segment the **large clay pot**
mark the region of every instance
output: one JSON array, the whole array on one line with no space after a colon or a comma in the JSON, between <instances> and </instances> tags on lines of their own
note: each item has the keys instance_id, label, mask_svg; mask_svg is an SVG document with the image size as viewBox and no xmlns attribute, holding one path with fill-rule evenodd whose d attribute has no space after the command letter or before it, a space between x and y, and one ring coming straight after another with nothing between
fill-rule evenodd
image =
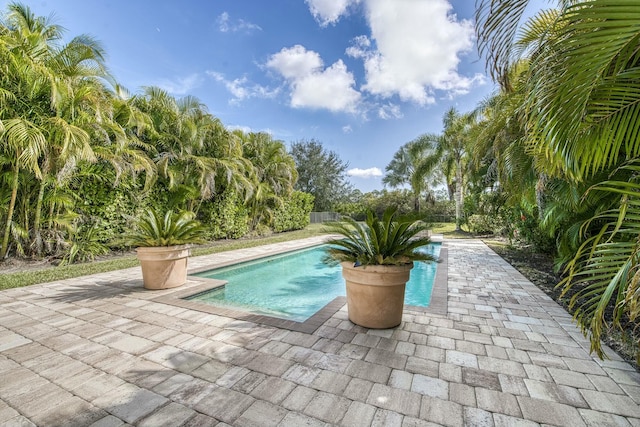
<instances>
[{"instance_id":1,"label":"large clay pot","mask_svg":"<svg viewBox=\"0 0 640 427\"><path fill-rule=\"evenodd\" d=\"M391 328L400 324L402 320L404 301L405 286L409 278L413 263L399 266L388 266L374 265L354 267L351 262L342 262L342 273L346 283L348 315L351 322L364 327L378 329Z\"/></svg>"},{"instance_id":2,"label":"large clay pot","mask_svg":"<svg viewBox=\"0 0 640 427\"><path fill-rule=\"evenodd\" d=\"M152 290L165 289L177 287L186 283L187 271L187 261L189 254L189 249L187 245L175 245L177 246L159 247L139 247L137 250L137 256L140 262L142 270L144 287Z\"/></svg>"}]
</instances>

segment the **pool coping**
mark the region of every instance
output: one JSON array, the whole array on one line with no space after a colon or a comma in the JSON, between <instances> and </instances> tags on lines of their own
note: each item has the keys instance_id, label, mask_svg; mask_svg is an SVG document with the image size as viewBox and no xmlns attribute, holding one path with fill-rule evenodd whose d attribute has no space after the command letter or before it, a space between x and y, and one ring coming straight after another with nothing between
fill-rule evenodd
<instances>
[{"instance_id":1,"label":"pool coping","mask_svg":"<svg viewBox=\"0 0 640 427\"><path fill-rule=\"evenodd\" d=\"M197 311L261 324L310 334L314 332L346 304L346 296L338 296L327 304L308 319L303 322L284 319L221 306L212 305L197 301L182 299L190 296L225 285L227 282L223 280L205 278L193 275L210 269L223 267L266 257L318 246L318 242L311 242L307 245L301 245L295 248L287 248L277 249L267 254L254 254L227 261L220 262L213 265L206 265L190 270L188 278L189 286L156 297L150 300L157 302ZM429 306L425 307L408 305L404 306L406 310L419 313L426 313L440 315L446 315L448 311L448 249L444 241L442 243Z\"/></svg>"}]
</instances>

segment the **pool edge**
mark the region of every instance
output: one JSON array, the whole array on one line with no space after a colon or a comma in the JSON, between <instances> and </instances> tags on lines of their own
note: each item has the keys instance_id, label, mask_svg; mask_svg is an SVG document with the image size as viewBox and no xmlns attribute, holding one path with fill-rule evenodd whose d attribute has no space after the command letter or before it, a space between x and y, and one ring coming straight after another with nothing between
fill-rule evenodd
<instances>
[{"instance_id":1,"label":"pool edge","mask_svg":"<svg viewBox=\"0 0 640 427\"><path fill-rule=\"evenodd\" d=\"M210 266L202 266L189 271L188 281L199 283L153 298L152 301L211 314L228 317L238 320L242 320L299 332L313 333L346 304L346 297L340 296L331 301L308 319L302 322L278 318L189 300L182 299L224 285L226 281L201 277L192 275L212 268ZM446 315L448 311L448 249L445 242L441 242L439 261L437 267L429 307L405 305L405 310L413 312L438 315ZM217 268L264 257L266 255L252 255L229 262L219 263L213 268ZM277 255L319 245L319 243L311 243L293 248L284 248L268 255Z\"/></svg>"}]
</instances>

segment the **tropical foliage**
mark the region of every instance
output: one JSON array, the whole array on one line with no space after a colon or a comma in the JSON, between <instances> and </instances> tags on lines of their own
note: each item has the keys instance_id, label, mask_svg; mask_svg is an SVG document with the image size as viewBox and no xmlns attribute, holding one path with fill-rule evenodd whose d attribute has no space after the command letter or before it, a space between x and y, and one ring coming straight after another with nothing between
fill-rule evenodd
<instances>
[{"instance_id":1,"label":"tropical foliage","mask_svg":"<svg viewBox=\"0 0 640 427\"><path fill-rule=\"evenodd\" d=\"M460 114L453 107L445 113L443 119L443 134L425 134L401 147L387 167L383 182L394 187L409 183L413 191L416 211L420 212L420 198L427 187L427 179L431 178L431 185L438 184L438 177L445 182L455 204L455 210L456 230L460 230L463 219L464 190L466 183L466 174L471 131L474 120L473 114Z\"/></svg>"},{"instance_id":2,"label":"tropical foliage","mask_svg":"<svg viewBox=\"0 0 640 427\"><path fill-rule=\"evenodd\" d=\"M501 93L496 96L493 108L483 117L485 128L502 129L502 135L514 135L497 143L527 160L516 164L528 170L511 179L503 175L500 184L503 188L514 184L531 186L532 177L536 177L536 204L524 199L519 202L522 206L535 206L542 229L557 236L559 260L566 275L560 286L573 296L571 302L575 317L591 339L593 350L602 356L600 338L603 330L612 325L621 326L638 315L638 235L637 219L640 215L638 200L638 160L640 156L640 60L637 53L640 12L637 2L614 0L558 1L556 9L542 11L519 26L529 1L501 1L479 0L477 9L478 37L481 50L488 57L488 68L501 86ZM506 104L510 104L517 120L511 123L497 117L508 117Z\"/></svg>"},{"instance_id":3,"label":"tropical foliage","mask_svg":"<svg viewBox=\"0 0 640 427\"><path fill-rule=\"evenodd\" d=\"M405 185L409 185L413 194L413 208L416 212L420 212L422 207L421 201L425 194L430 183L432 187L440 182L434 171L436 164L433 160L434 156L434 147L438 137L429 135L424 135L419 138L406 144L401 146L385 169L386 173L382 180L383 184L387 185L393 188L397 188Z\"/></svg>"},{"instance_id":4,"label":"tropical foliage","mask_svg":"<svg viewBox=\"0 0 640 427\"><path fill-rule=\"evenodd\" d=\"M294 160L283 143L266 134L230 131L195 97L176 98L156 87L145 87L135 96L119 85L107 69L104 50L97 41L86 35L78 36L65 43L62 28L48 19L35 16L27 6L15 3L9 5L0 22L0 178L3 184L0 188L0 260L12 255L40 257L51 256L64 258L64 262L87 260L106 251L149 208L158 211L192 211L204 224L202 232L205 238L237 238L255 229L270 230L274 225L274 214L291 195L297 178ZM287 229L303 228L306 220L299 223L288 222Z\"/></svg>"}]
</instances>

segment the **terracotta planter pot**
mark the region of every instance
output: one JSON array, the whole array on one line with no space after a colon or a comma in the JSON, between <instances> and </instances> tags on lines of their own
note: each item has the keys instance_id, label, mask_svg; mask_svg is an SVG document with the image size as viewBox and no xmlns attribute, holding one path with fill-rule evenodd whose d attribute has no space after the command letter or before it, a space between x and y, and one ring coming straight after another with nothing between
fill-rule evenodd
<instances>
[{"instance_id":1,"label":"terracotta planter pot","mask_svg":"<svg viewBox=\"0 0 640 427\"><path fill-rule=\"evenodd\" d=\"M381 329L395 327L401 323L403 313L405 286L409 278L413 264L398 266L383 266L375 265L354 267L351 262L342 262L342 273L346 283L348 314L350 320L355 324L369 328Z\"/></svg>"},{"instance_id":2,"label":"terracotta planter pot","mask_svg":"<svg viewBox=\"0 0 640 427\"><path fill-rule=\"evenodd\" d=\"M186 283L187 269L187 260L190 252L187 245L175 245L177 246L159 247L141 247L137 249L137 256L140 262L142 270L144 286L147 289L155 290L172 288L180 286Z\"/></svg>"}]
</instances>

